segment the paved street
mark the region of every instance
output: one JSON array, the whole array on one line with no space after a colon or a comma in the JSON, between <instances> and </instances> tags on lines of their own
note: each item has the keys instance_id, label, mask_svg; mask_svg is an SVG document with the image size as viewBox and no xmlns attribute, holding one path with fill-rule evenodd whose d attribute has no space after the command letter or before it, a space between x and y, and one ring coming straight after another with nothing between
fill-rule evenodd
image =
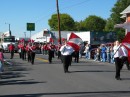
<instances>
[{"instance_id":1,"label":"paved street","mask_svg":"<svg viewBox=\"0 0 130 97\"><path fill-rule=\"evenodd\" d=\"M0 97L130 97L130 71L127 70L125 64L122 71L121 72L121 76L122 80L121 81L117 80L114 79L115 73L115 68L114 64L105 63L97 62L91 60L87 61L84 58L80 59L79 63L72 62L72 67L71 65L69 69L70 73L64 73L63 70L63 66L61 62L55 57L53 60L52 64L48 64L47 57L47 55L37 54L36 57L34 65L32 65L26 61L22 61L16 53L14 59L9 59L10 57L9 53L5 53L5 58L6 56L7 60L13 62L13 66L11 69L10 67L6 68L5 72L2 76L2 79L0 79Z\"/></svg>"}]
</instances>

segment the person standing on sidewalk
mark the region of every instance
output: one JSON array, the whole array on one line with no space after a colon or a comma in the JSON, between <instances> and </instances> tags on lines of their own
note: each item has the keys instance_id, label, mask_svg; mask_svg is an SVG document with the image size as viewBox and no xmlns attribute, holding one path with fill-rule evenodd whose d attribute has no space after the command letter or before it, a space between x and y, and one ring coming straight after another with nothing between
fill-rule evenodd
<instances>
[{"instance_id":1,"label":"person standing on sidewalk","mask_svg":"<svg viewBox=\"0 0 130 97\"><path fill-rule=\"evenodd\" d=\"M86 44L84 52L85 53L85 57L86 59L90 59L90 45L88 44Z\"/></svg>"},{"instance_id":2,"label":"person standing on sidewalk","mask_svg":"<svg viewBox=\"0 0 130 97\"><path fill-rule=\"evenodd\" d=\"M66 73L70 72L68 70L69 66L71 63L72 59L70 58L72 58L72 54L74 51L74 50L71 46L67 45L67 42L65 42L65 46L64 44L60 49L62 57L63 66L64 68L64 72Z\"/></svg>"},{"instance_id":3,"label":"person standing on sidewalk","mask_svg":"<svg viewBox=\"0 0 130 97\"><path fill-rule=\"evenodd\" d=\"M11 43L10 42L9 49L11 55L10 59L13 59L14 55L14 52L15 46Z\"/></svg>"}]
</instances>

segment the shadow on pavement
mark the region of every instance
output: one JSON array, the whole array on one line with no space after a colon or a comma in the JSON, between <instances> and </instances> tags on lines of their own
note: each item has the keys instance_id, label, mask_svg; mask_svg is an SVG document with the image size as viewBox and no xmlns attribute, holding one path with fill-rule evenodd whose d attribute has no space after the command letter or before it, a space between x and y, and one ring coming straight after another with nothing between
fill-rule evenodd
<instances>
[{"instance_id":1,"label":"shadow on pavement","mask_svg":"<svg viewBox=\"0 0 130 97\"><path fill-rule=\"evenodd\" d=\"M102 70L85 70L83 71L70 71L70 73L83 72L116 72L114 71Z\"/></svg>"},{"instance_id":2,"label":"shadow on pavement","mask_svg":"<svg viewBox=\"0 0 130 97\"><path fill-rule=\"evenodd\" d=\"M25 77L26 73L27 74L29 73L20 72L23 71L28 71L32 69L30 68L28 68L22 65L22 63L18 62L13 62L13 65L9 66L11 65L5 65L4 67L4 71L1 76L2 79L9 79L14 78Z\"/></svg>"},{"instance_id":3,"label":"shadow on pavement","mask_svg":"<svg viewBox=\"0 0 130 97\"><path fill-rule=\"evenodd\" d=\"M1 76L2 79L7 79L14 78L25 77L25 73L23 76L23 74L18 72L16 73L9 71L11 72L4 72Z\"/></svg>"},{"instance_id":4,"label":"shadow on pavement","mask_svg":"<svg viewBox=\"0 0 130 97\"><path fill-rule=\"evenodd\" d=\"M71 95L71 97L117 97L119 95L121 97L125 97L123 96L128 97L129 97L130 93L130 91L97 91L95 92L70 92L56 93L44 93L30 94L18 94L14 95L16 94L12 95L1 95L1 97L39 97L47 95L50 96L48 95L55 96L53 95L57 96L55 95L62 97L62 95L63 95L67 97L67 95ZM76 95L78 96L75 96Z\"/></svg>"},{"instance_id":5,"label":"shadow on pavement","mask_svg":"<svg viewBox=\"0 0 130 97\"><path fill-rule=\"evenodd\" d=\"M48 83L46 81L42 82L39 82L31 80L9 80L7 81L0 81L0 85L28 85L33 84L44 83Z\"/></svg>"},{"instance_id":6,"label":"shadow on pavement","mask_svg":"<svg viewBox=\"0 0 130 97\"><path fill-rule=\"evenodd\" d=\"M72 66L106 66L104 65L98 65L100 64L96 65L89 65L85 64L87 65L79 64L73 65L72 63Z\"/></svg>"}]
</instances>

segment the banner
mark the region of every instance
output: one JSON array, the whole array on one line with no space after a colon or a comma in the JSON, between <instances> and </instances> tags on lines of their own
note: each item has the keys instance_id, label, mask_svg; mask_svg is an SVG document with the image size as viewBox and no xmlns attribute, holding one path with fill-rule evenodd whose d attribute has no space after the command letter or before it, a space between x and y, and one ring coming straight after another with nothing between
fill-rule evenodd
<instances>
[{"instance_id":1,"label":"banner","mask_svg":"<svg viewBox=\"0 0 130 97\"><path fill-rule=\"evenodd\" d=\"M130 32L128 32L122 42L122 45L124 45L128 52L128 59L130 64Z\"/></svg>"},{"instance_id":2,"label":"banner","mask_svg":"<svg viewBox=\"0 0 130 97\"><path fill-rule=\"evenodd\" d=\"M73 33L72 32L67 43L69 46L70 44L71 48L72 46L75 51L79 51L80 47L80 44L83 42L81 38L75 34Z\"/></svg>"}]
</instances>

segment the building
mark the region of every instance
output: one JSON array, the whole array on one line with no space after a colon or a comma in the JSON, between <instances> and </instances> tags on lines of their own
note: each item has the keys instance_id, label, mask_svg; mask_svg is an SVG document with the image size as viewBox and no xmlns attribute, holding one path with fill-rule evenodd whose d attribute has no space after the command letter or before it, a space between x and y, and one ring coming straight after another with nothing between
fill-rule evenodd
<instances>
[{"instance_id":1,"label":"building","mask_svg":"<svg viewBox=\"0 0 130 97\"><path fill-rule=\"evenodd\" d=\"M55 43L57 43L59 38L59 33L60 32L56 31L43 30L31 36L31 39L35 40L35 42L50 42L51 39L53 39ZM67 39L67 34L72 32L68 31L61 31L61 38L64 39L62 38ZM47 34L44 33L47 31Z\"/></svg>"},{"instance_id":2,"label":"building","mask_svg":"<svg viewBox=\"0 0 130 97\"><path fill-rule=\"evenodd\" d=\"M61 31L61 40L63 41L64 39L68 40L70 35L71 32L72 34L72 32L76 34L78 36L84 41L86 41L91 44L99 44L104 43L113 42L117 39L116 37L116 33L112 32L98 32L82 31ZM59 39L59 32L57 31L51 31L47 30L46 34L44 29L43 31L40 32L33 35L32 35L31 39L35 40L35 42L50 42L51 39L53 39L55 44L57 44Z\"/></svg>"}]
</instances>

